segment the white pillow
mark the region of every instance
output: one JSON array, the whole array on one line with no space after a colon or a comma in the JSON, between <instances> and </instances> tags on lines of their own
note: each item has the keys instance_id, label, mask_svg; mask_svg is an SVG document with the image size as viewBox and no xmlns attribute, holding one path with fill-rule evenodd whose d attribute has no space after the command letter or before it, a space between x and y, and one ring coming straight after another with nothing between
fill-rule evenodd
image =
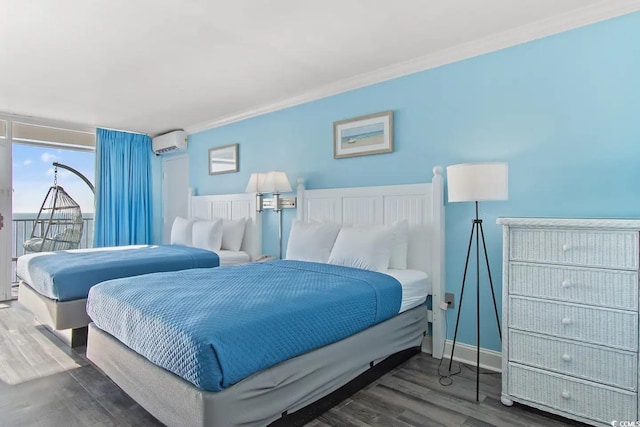
<instances>
[{"instance_id":1,"label":"white pillow","mask_svg":"<svg viewBox=\"0 0 640 427\"><path fill-rule=\"evenodd\" d=\"M192 219L188 219L181 217L176 217L172 226L171 233L171 238L170 243L175 244L188 246L192 246L192 233L193 223L196 221Z\"/></svg>"},{"instance_id":2,"label":"white pillow","mask_svg":"<svg viewBox=\"0 0 640 427\"><path fill-rule=\"evenodd\" d=\"M385 271L388 269L391 252L393 237L391 229L384 227L377 227L344 227L340 230L330 255L329 263L370 270L379 271Z\"/></svg>"},{"instance_id":3,"label":"white pillow","mask_svg":"<svg viewBox=\"0 0 640 427\"><path fill-rule=\"evenodd\" d=\"M393 235L393 243L389 267L391 269L407 269L408 245L409 233L408 222L407 219L395 222L391 228Z\"/></svg>"},{"instance_id":4,"label":"white pillow","mask_svg":"<svg viewBox=\"0 0 640 427\"><path fill-rule=\"evenodd\" d=\"M195 247L212 251L219 251L221 247L223 232L223 221L220 219L212 221L202 220L196 220L193 225L192 234L192 245Z\"/></svg>"},{"instance_id":5,"label":"white pillow","mask_svg":"<svg viewBox=\"0 0 640 427\"><path fill-rule=\"evenodd\" d=\"M288 241L286 255L286 259L291 260L296 260L313 262L326 263L329 259L333 245L340 230L341 226L338 224L315 222L304 223L303 221L295 220L292 225Z\"/></svg>"},{"instance_id":6,"label":"white pillow","mask_svg":"<svg viewBox=\"0 0 640 427\"><path fill-rule=\"evenodd\" d=\"M233 220L223 219L223 231L222 236L221 249L236 251L240 251L244 234L246 219L242 218L243 219Z\"/></svg>"}]
</instances>

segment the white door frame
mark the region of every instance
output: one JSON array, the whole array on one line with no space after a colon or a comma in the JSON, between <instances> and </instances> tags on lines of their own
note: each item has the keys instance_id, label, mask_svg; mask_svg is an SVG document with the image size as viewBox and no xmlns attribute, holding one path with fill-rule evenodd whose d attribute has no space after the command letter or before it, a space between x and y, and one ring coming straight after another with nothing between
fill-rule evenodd
<instances>
[{"instance_id":1,"label":"white door frame","mask_svg":"<svg viewBox=\"0 0 640 427\"><path fill-rule=\"evenodd\" d=\"M171 156L163 157L162 162L162 231L163 229L162 243L169 243L169 236L166 235L165 230L167 223L170 219L168 218L166 194L165 191L166 185L168 185L167 180L167 175L165 166L168 162L177 161L186 161L186 167L187 175L189 172L189 154L180 154ZM188 187L183 194L188 194ZM188 213L188 207L187 210Z\"/></svg>"},{"instance_id":2,"label":"white door frame","mask_svg":"<svg viewBox=\"0 0 640 427\"><path fill-rule=\"evenodd\" d=\"M8 148L9 158L4 160L8 161L7 165L0 165L3 169L2 174L8 174L8 182L4 183L0 177L0 212L3 217L3 227L0 231L0 301L11 300L11 278L12 256L11 246L12 240L12 159L12 122L7 119L7 133L6 138L0 139L0 144Z\"/></svg>"}]
</instances>

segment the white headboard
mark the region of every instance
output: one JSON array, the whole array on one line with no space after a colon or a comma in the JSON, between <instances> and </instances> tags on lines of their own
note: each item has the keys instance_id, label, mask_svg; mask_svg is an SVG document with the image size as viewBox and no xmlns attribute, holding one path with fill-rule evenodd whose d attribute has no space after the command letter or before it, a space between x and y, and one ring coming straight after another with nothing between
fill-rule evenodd
<instances>
[{"instance_id":1,"label":"white headboard","mask_svg":"<svg viewBox=\"0 0 640 427\"><path fill-rule=\"evenodd\" d=\"M193 196L193 190L190 189L189 217L192 218L196 217L204 219L222 218L235 220L243 218L247 219L241 250L245 251L254 261L262 252L262 229L261 214L256 212L256 198L255 194L244 193L233 194L198 196Z\"/></svg>"},{"instance_id":2,"label":"white headboard","mask_svg":"<svg viewBox=\"0 0 640 427\"><path fill-rule=\"evenodd\" d=\"M297 199L297 219L305 221L316 220L348 225L392 225L395 221L407 219L409 224L409 237L408 268L425 271L429 276L432 285L433 323L433 343L444 343L445 333L444 311L438 308L444 300L445 288L445 219L443 189L442 167L434 167L432 183L364 187L306 190L301 180L298 184ZM442 358L442 345L433 345L433 355L438 358Z\"/></svg>"}]
</instances>

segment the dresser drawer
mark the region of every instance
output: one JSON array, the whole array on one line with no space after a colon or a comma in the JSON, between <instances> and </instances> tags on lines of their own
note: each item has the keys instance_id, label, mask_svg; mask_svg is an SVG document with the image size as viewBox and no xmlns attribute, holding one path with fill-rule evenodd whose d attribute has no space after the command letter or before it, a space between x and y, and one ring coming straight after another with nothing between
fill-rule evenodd
<instances>
[{"instance_id":1,"label":"dresser drawer","mask_svg":"<svg viewBox=\"0 0 640 427\"><path fill-rule=\"evenodd\" d=\"M571 341L518 331L511 329L509 333L509 361L545 369L597 382L627 389L634 392L637 388L637 375L628 375L637 369L637 354L620 350L610 349L606 347L583 344Z\"/></svg>"},{"instance_id":2,"label":"dresser drawer","mask_svg":"<svg viewBox=\"0 0 640 427\"><path fill-rule=\"evenodd\" d=\"M638 344L638 327L637 312L620 311L566 303L559 303L546 300L513 296L510 296L508 304L508 326L512 328L583 341L637 352Z\"/></svg>"},{"instance_id":3,"label":"dresser drawer","mask_svg":"<svg viewBox=\"0 0 640 427\"><path fill-rule=\"evenodd\" d=\"M634 271L614 270L569 267L512 262L509 265L509 294L522 295L566 301L629 310L637 310L638 304L638 273Z\"/></svg>"},{"instance_id":4,"label":"dresser drawer","mask_svg":"<svg viewBox=\"0 0 640 427\"><path fill-rule=\"evenodd\" d=\"M509 395L572 414L609 424L613 420L637 420L637 394L622 390L532 368L510 363L508 383Z\"/></svg>"},{"instance_id":5,"label":"dresser drawer","mask_svg":"<svg viewBox=\"0 0 640 427\"><path fill-rule=\"evenodd\" d=\"M638 233L629 231L568 230L552 229L523 229L515 228L510 231L510 244L509 260L600 267L626 269L638 269Z\"/></svg>"}]
</instances>

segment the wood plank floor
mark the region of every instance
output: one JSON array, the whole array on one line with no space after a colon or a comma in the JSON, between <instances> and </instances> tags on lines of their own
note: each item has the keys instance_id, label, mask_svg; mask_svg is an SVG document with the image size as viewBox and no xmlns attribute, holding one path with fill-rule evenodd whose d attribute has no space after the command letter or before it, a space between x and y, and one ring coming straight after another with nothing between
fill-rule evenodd
<instances>
[{"instance_id":1,"label":"wood plank floor","mask_svg":"<svg viewBox=\"0 0 640 427\"><path fill-rule=\"evenodd\" d=\"M0 303L0 427L19 426L152 426L161 424L90 364L84 355L84 348L71 350L41 326L35 326L31 317L16 301L6 304ZM482 374L480 403L475 402L475 374L470 368L462 366L460 375L453 377L453 384L446 387L439 384L438 362L425 354L419 354L309 423L307 427L346 426L510 426L578 425L570 421L521 406L505 407L500 403L500 374ZM445 372L445 362L440 371Z\"/></svg>"}]
</instances>

